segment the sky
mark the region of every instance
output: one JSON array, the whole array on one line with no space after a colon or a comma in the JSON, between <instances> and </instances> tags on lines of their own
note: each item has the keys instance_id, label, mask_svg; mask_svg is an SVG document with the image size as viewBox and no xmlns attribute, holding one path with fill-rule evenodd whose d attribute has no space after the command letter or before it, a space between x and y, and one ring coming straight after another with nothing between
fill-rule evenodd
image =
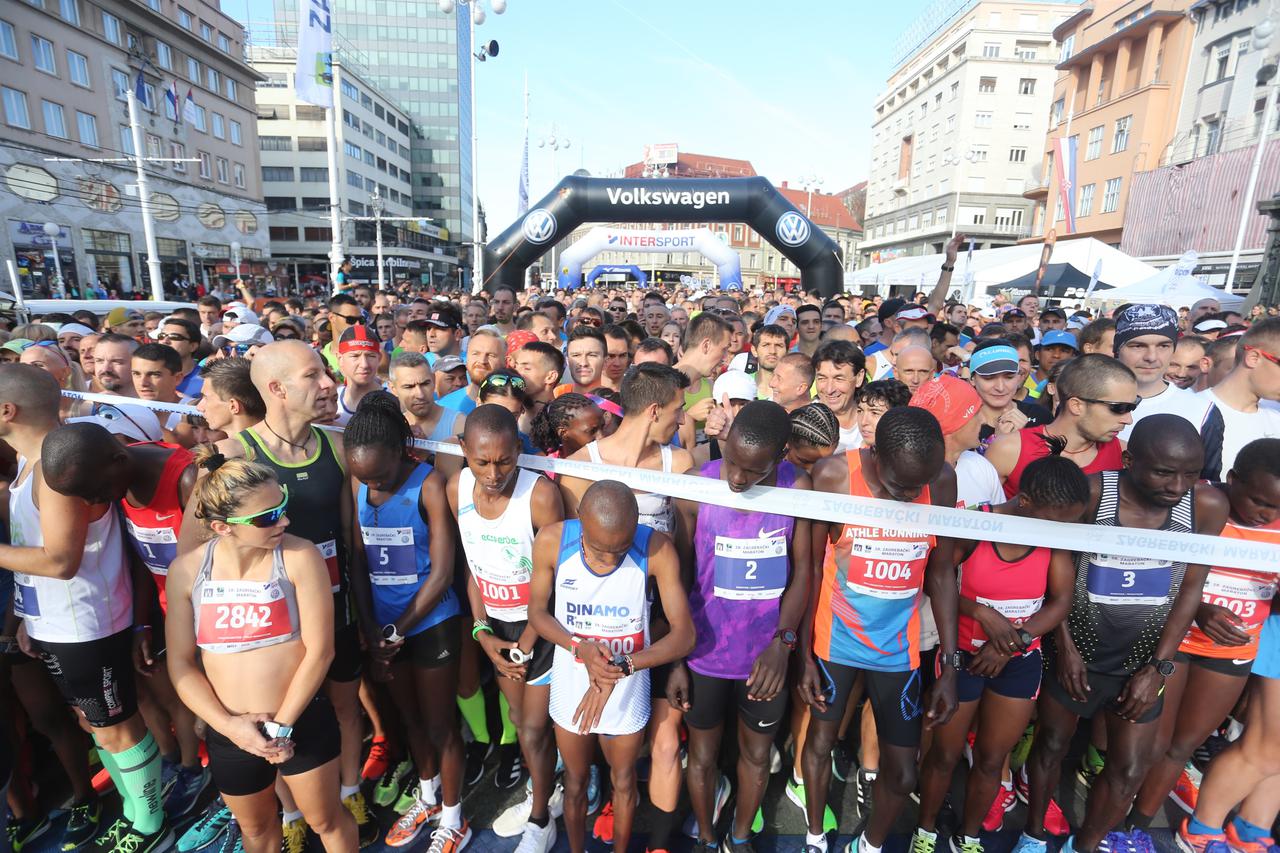
<instances>
[{"instance_id":1,"label":"sky","mask_svg":"<svg viewBox=\"0 0 1280 853\"><path fill-rule=\"evenodd\" d=\"M529 78L530 202L533 206L564 175L583 167L598 177L618 173L626 165L641 160L646 143L677 143L681 151L744 159L776 184L818 176L826 193L841 190L868 177L873 104L890 74L890 51L898 37L931 0L807 0L509 0L504 15L489 14L477 31L477 43L498 40L500 55L477 66L478 185L491 236L504 230L515 218L524 129L524 78ZM271 0L223 0L224 11L240 19L271 20ZM553 135L571 143L555 154L537 142Z\"/></svg>"}]
</instances>

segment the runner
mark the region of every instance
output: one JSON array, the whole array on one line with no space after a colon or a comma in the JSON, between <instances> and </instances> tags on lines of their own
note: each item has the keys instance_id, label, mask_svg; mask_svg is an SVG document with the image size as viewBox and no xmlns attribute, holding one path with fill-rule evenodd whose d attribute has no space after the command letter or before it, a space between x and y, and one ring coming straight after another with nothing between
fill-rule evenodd
<instances>
[{"instance_id":1,"label":"runner","mask_svg":"<svg viewBox=\"0 0 1280 853\"><path fill-rule=\"evenodd\" d=\"M815 353L812 359L815 375L816 399L828 406L836 416L840 425L840 435L839 452L858 447L857 391L865 379L866 358L857 347L847 341L829 341L822 344Z\"/></svg>"},{"instance_id":2,"label":"runner","mask_svg":"<svg viewBox=\"0 0 1280 853\"><path fill-rule=\"evenodd\" d=\"M733 354L728 369L740 370L753 375L757 385L760 398L768 398L774 375L780 362L788 353L788 339L785 330L779 325L762 325L753 332L749 352ZM797 353L798 357L808 364L810 353ZM816 336L814 341L815 347L817 342Z\"/></svg>"},{"instance_id":3,"label":"runner","mask_svg":"<svg viewBox=\"0 0 1280 853\"><path fill-rule=\"evenodd\" d=\"M251 363L246 359L238 357L210 360L199 369L203 381L201 396L196 402L196 406L208 424L210 429L233 435L260 422L267 412L260 394L251 379Z\"/></svg>"},{"instance_id":4,"label":"runner","mask_svg":"<svg viewBox=\"0 0 1280 853\"><path fill-rule=\"evenodd\" d=\"M357 847L357 827L338 797L340 736L333 708L320 691L333 652L332 602L324 559L309 541L286 533L289 490L279 484L271 467L241 459L230 460L206 447L197 458L207 472L196 484L192 502L195 518L215 536L207 544L180 554L170 566L169 609L166 631L170 673L180 697L208 726L209 762L215 784L237 821L246 853L272 853L281 849L282 837L274 790L278 772L327 851L348 853Z\"/></svg>"},{"instance_id":5,"label":"runner","mask_svg":"<svg viewBox=\"0 0 1280 853\"><path fill-rule=\"evenodd\" d=\"M812 399L812 389L814 384L815 370L811 359L799 353L788 353L780 359L769 379L767 389L769 398L783 406L789 412L793 412L809 403Z\"/></svg>"},{"instance_id":6,"label":"runner","mask_svg":"<svg viewBox=\"0 0 1280 853\"><path fill-rule=\"evenodd\" d=\"M344 383L336 388L337 415L333 422L336 426L345 426L351 419L364 396L373 391L383 389L383 385L378 375L382 354L381 346L375 335L365 325L355 325L343 332L337 346L339 364Z\"/></svg>"},{"instance_id":7,"label":"runner","mask_svg":"<svg viewBox=\"0 0 1280 853\"><path fill-rule=\"evenodd\" d=\"M996 832L1015 801L1011 780L1003 781L1007 758L1032 718L1040 685L1042 664L1039 639L1067 617L1076 575L1071 552L969 541L954 542L954 558L960 566L959 645L965 666L957 675L959 708L953 718L935 731L920 772L920 810L911 853L932 853L937 843L937 817L971 729L976 729L971 770L967 774L961 826L949 842L952 853L980 853L983 847L978 830ZM1062 522L1079 522L1087 508L1090 495L1087 476L1071 461L1054 453L1029 465L1018 496L997 506L980 504L981 512Z\"/></svg>"},{"instance_id":8,"label":"runner","mask_svg":"<svg viewBox=\"0 0 1280 853\"><path fill-rule=\"evenodd\" d=\"M513 358L513 367L526 381L534 406L534 416L555 399L554 390L561 382L565 367L565 358L558 348L541 341L535 341L519 349Z\"/></svg>"},{"instance_id":9,"label":"runner","mask_svg":"<svg viewBox=\"0 0 1280 853\"><path fill-rule=\"evenodd\" d=\"M388 831L385 843L391 847L408 846L428 822L439 818L439 827L432 835L432 853L458 853L471 838L469 822L462 816L460 800L463 768L463 747L453 706L438 699L457 693L460 626L460 609L452 585L454 543L443 478L428 465L417 461L406 446L413 436L393 395L378 390L366 395L344 432L345 453L363 546L351 561L365 635L377 634L380 639L371 649L374 680L386 683L406 728L408 745L420 778L417 800Z\"/></svg>"},{"instance_id":10,"label":"runner","mask_svg":"<svg viewBox=\"0 0 1280 853\"><path fill-rule=\"evenodd\" d=\"M797 643L797 630L807 607L809 583L809 521L785 516L682 501L678 505L687 529L694 531L696 565L689 603L697 640L685 663L673 666L666 689L669 701L684 712L689 731L688 785L693 811L699 828L696 849L715 848L719 811L727 796L728 783L719 784L718 758L727 715L738 718L737 798L732 826L721 847L722 853L752 853L751 832L768 780L772 741L785 716L787 665ZM757 400L741 408L721 445L722 459L704 464L700 476L725 482L734 494L758 485L808 489L808 475L783 459L791 434L791 420L779 404Z\"/></svg>"},{"instance_id":11,"label":"runner","mask_svg":"<svg viewBox=\"0 0 1280 853\"><path fill-rule=\"evenodd\" d=\"M874 446L876 428L883 415L892 408L909 405L913 392L901 382L895 379L882 379L865 383L856 390L855 401L857 436L852 446L844 450Z\"/></svg>"},{"instance_id":12,"label":"runner","mask_svg":"<svg viewBox=\"0 0 1280 853\"><path fill-rule=\"evenodd\" d=\"M519 746L533 783L528 797L495 820L495 832L522 834L521 853L547 853L556 842L555 815L548 812L554 779L555 754L551 746L548 706L552 646L537 636L527 620L534 537L539 530L563 520L563 505L553 482L515 466L520 446L514 417L499 407L485 404L468 416L462 442L467 466L450 477L446 492L451 510L456 514L470 574L467 590L476 619L472 633L496 670L505 712L518 731Z\"/></svg>"},{"instance_id":13,"label":"runner","mask_svg":"<svg viewBox=\"0 0 1280 853\"><path fill-rule=\"evenodd\" d=\"M1015 399L1021 383L1018 378L1020 370L1018 351L1010 342L1002 338L978 341L968 360L970 379L983 403L976 417L980 420L979 440L985 444L995 435L1016 432L1030 426L1037 426L1051 419L1047 410L1030 400Z\"/></svg>"},{"instance_id":14,"label":"runner","mask_svg":"<svg viewBox=\"0 0 1280 853\"><path fill-rule=\"evenodd\" d=\"M912 531L814 522L814 541L827 543L822 576L803 625L801 642L806 650L800 693L812 710L802 757L806 789L822 795L805 797L808 828L805 847L827 850L822 816L831 775L831 756L848 698L860 673L864 677L879 736L880 760L874 787L875 810L861 816L849 853L878 853L916 780L916 753L920 743L922 714L926 707L930 728L947 723L956 705L956 581L950 541ZM875 447L836 455L814 466L814 490L929 505L956 506L955 475L944 460L944 440L936 418L922 409L903 407L887 411L877 426ZM918 648L920 593L927 582L939 635L939 675L927 698L922 696Z\"/></svg>"},{"instance_id":15,"label":"runner","mask_svg":"<svg viewBox=\"0 0 1280 853\"><path fill-rule=\"evenodd\" d=\"M1239 342L1235 353L1225 361L1232 365L1220 381L1210 380L1210 388L1200 394L1210 409L1202 427L1207 461L1201 477L1215 481L1221 479L1221 472L1232 470L1239 449L1257 438L1280 437L1280 382L1280 317L1272 317L1253 324L1243 336L1226 340Z\"/></svg>"},{"instance_id":16,"label":"runner","mask_svg":"<svg viewBox=\"0 0 1280 853\"><path fill-rule=\"evenodd\" d=\"M571 392L562 395L543 408L531 423L530 434L533 444L546 455L552 458L567 458L577 453L600 436L605 413L587 396ZM555 474L548 474L554 480Z\"/></svg>"},{"instance_id":17,"label":"runner","mask_svg":"<svg viewBox=\"0 0 1280 853\"><path fill-rule=\"evenodd\" d=\"M460 433L464 417L454 409L447 409L437 403L434 397L435 378L432 367L426 357L421 354L412 352L402 352L392 357L389 376L389 389L397 398L414 438L436 441L447 441Z\"/></svg>"},{"instance_id":18,"label":"runner","mask_svg":"<svg viewBox=\"0 0 1280 853\"><path fill-rule=\"evenodd\" d=\"M714 375L720 368L729 349L733 326L719 314L704 312L691 319L685 334L683 349L675 366L688 378L689 383L684 396L684 405L689 417L681 428L681 446L689 448L705 441L702 431L706 417L715 401L712 397Z\"/></svg>"},{"instance_id":19,"label":"runner","mask_svg":"<svg viewBox=\"0 0 1280 853\"><path fill-rule=\"evenodd\" d=\"M445 408L454 409L465 416L477 406L479 385L489 373L505 364L506 349L504 340L497 332L486 328L480 328L469 337L465 358L466 373L469 381L461 388L438 400L439 404ZM438 362L437 371L447 372L455 368L447 355Z\"/></svg>"},{"instance_id":20,"label":"runner","mask_svg":"<svg viewBox=\"0 0 1280 853\"><path fill-rule=\"evenodd\" d=\"M1178 340L1171 360L1165 375L1166 379L1181 389L1196 392L1204 390L1207 376L1206 348L1209 340L1195 335L1185 335Z\"/></svg>"},{"instance_id":21,"label":"runner","mask_svg":"<svg viewBox=\"0 0 1280 853\"><path fill-rule=\"evenodd\" d=\"M1092 853L1108 838L1106 849L1115 850L1119 844L1151 844L1139 828L1127 838L1107 836L1123 819L1147 769L1167 679L1178 667L1173 658L1199 604L1207 567L1154 557L1145 559L1082 552L1077 561L1077 577L1069 616L1050 636L1045 649L1047 678L1037 706L1037 731L1028 761L1029 807L1026 828L1015 849L1021 853L1046 850L1044 819L1052 791L1057 788L1062 762L1080 718L1104 713L1108 759L1089 789L1084 822L1064 844L1063 851ZM1091 515L1094 524L1217 535L1226 520L1228 504L1221 492L1211 486L1194 486L1204 459L1198 433L1190 423L1176 415L1161 412L1144 419L1131 435L1123 471L1108 471L1091 476Z\"/></svg>"},{"instance_id":22,"label":"runner","mask_svg":"<svg viewBox=\"0 0 1280 853\"><path fill-rule=\"evenodd\" d=\"M839 438L839 424L831 410L824 404L815 402L800 407L790 412L792 431L787 450L787 461L810 474L815 463L835 453Z\"/></svg>"},{"instance_id":23,"label":"runner","mask_svg":"<svg viewBox=\"0 0 1280 853\"><path fill-rule=\"evenodd\" d=\"M55 379L45 371L29 365L5 365L0 373L0 436L18 455L18 473L9 488L10 545L0 545L0 566L15 573L14 615L22 619L17 638L24 653L42 659L62 695L90 728L101 759L123 799L123 816L96 837L96 850L146 853L168 849L174 839L161 805L161 755L137 708L131 652L132 596L128 564L121 536L119 517L108 503L90 503L55 492L49 477L85 460L72 457L67 439L78 431L103 428L82 423L58 429L59 393ZM75 850L86 845L98 828L100 804L84 800L74 803L64 844Z\"/></svg>"},{"instance_id":24,"label":"runner","mask_svg":"<svg viewBox=\"0 0 1280 853\"><path fill-rule=\"evenodd\" d=\"M1119 432L1120 441L1127 442L1134 426L1143 418L1159 411L1182 416L1199 429L1205 410L1205 400L1165 379L1165 375L1173 357L1178 335L1178 317L1173 309L1163 305L1137 304L1126 307L1115 316L1117 325L1114 343L1116 358L1133 371L1138 381L1139 407L1132 413L1132 422Z\"/></svg>"},{"instance_id":25,"label":"runner","mask_svg":"<svg viewBox=\"0 0 1280 853\"><path fill-rule=\"evenodd\" d=\"M609 765L615 802L611 831L614 850L627 851L638 793L634 768L650 715L649 670L687 655L693 648L694 634L674 548L666 535L640 523L637 502L630 489L615 481L602 481L587 488L579 507L581 518L546 526L535 537L528 616L536 632L555 646L550 685L550 713L555 725L556 742L565 765L565 821L570 850L579 853L585 849L586 798L590 763L598 745ZM652 578L669 627L662 639L652 639L647 587Z\"/></svg>"},{"instance_id":26,"label":"runner","mask_svg":"<svg viewBox=\"0 0 1280 853\"><path fill-rule=\"evenodd\" d=\"M571 331L565 350L567 382L559 393L570 392L588 394L601 385L607 349L606 339L597 327L582 324Z\"/></svg>"}]
</instances>

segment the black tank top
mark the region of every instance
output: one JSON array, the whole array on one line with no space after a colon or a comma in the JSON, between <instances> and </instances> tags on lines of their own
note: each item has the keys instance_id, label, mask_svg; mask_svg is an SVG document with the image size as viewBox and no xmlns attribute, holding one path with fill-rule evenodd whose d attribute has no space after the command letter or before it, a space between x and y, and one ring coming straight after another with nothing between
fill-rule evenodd
<instances>
[{"instance_id":1,"label":"black tank top","mask_svg":"<svg viewBox=\"0 0 1280 853\"><path fill-rule=\"evenodd\" d=\"M286 463L275 458L251 427L236 434L249 459L273 468L281 485L288 488L289 500L287 512L290 533L310 541L317 546L326 562L334 595L334 624L337 629L353 623L354 612L349 600L350 587L346 554L343 540L339 497L346 484L345 472L327 433L313 426L312 431L316 441L316 451L303 463Z\"/></svg>"}]
</instances>

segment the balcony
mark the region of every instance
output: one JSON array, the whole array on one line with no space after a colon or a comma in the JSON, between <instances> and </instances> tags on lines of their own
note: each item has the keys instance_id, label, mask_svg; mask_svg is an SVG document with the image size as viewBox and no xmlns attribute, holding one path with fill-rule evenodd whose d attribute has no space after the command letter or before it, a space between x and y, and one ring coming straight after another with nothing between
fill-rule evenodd
<instances>
[{"instance_id":1,"label":"balcony","mask_svg":"<svg viewBox=\"0 0 1280 853\"><path fill-rule=\"evenodd\" d=\"M1049 190L1050 180L1047 178L1028 178L1024 184L1023 197L1031 199L1047 195Z\"/></svg>"}]
</instances>

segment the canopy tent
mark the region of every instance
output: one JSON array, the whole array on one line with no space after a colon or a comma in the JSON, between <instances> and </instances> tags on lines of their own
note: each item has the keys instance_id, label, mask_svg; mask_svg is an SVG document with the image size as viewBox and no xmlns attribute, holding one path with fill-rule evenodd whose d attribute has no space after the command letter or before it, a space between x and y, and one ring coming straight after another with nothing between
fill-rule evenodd
<instances>
[{"instance_id":1,"label":"canopy tent","mask_svg":"<svg viewBox=\"0 0 1280 853\"><path fill-rule=\"evenodd\" d=\"M1097 301L1111 304L1132 303L1159 303L1175 308L1189 307L1199 300L1207 298L1217 299L1222 309L1241 310L1246 298L1211 286L1191 274L1198 262L1197 252L1187 252L1179 260L1177 264L1158 271L1154 275L1126 286L1119 287L1101 294L1095 293L1090 301Z\"/></svg>"},{"instance_id":2,"label":"canopy tent","mask_svg":"<svg viewBox=\"0 0 1280 853\"><path fill-rule=\"evenodd\" d=\"M1091 278L1091 274L1080 270L1068 263L1050 263L1041 282L1042 294L1049 298L1066 298L1081 295L1088 291ZM1038 271L1034 270L1013 280L988 287L987 294L993 296L1002 290L1021 291L1030 292L1034 287ZM1109 289L1113 286L1099 280L1095 287L1099 289Z\"/></svg>"},{"instance_id":3,"label":"canopy tent","mask_svg":"<svg viewBox=\"0 0 1280 853\"><path fill-rule=\"evenodd\" d=\"M1051 263L1067 264L1086 274L1086 281L1101 260L1099 279L1115 287L1126 286L1150 277L1157 272L1154 268L1092 237L1069 240L1058 240L1051 256ZM959 286L971 277L977 293L985 293L992 285L1004 285L1029 273L1034 275L1039 265L1043 244L1026 244L974 251L970 259L963 251L956 263L955 286ZM854 287L885 285L913 285L926 290L933 286L945 256L940 254L900 258L857 271L846 277L846 285Z\"/></svg>"}]
</instances>

